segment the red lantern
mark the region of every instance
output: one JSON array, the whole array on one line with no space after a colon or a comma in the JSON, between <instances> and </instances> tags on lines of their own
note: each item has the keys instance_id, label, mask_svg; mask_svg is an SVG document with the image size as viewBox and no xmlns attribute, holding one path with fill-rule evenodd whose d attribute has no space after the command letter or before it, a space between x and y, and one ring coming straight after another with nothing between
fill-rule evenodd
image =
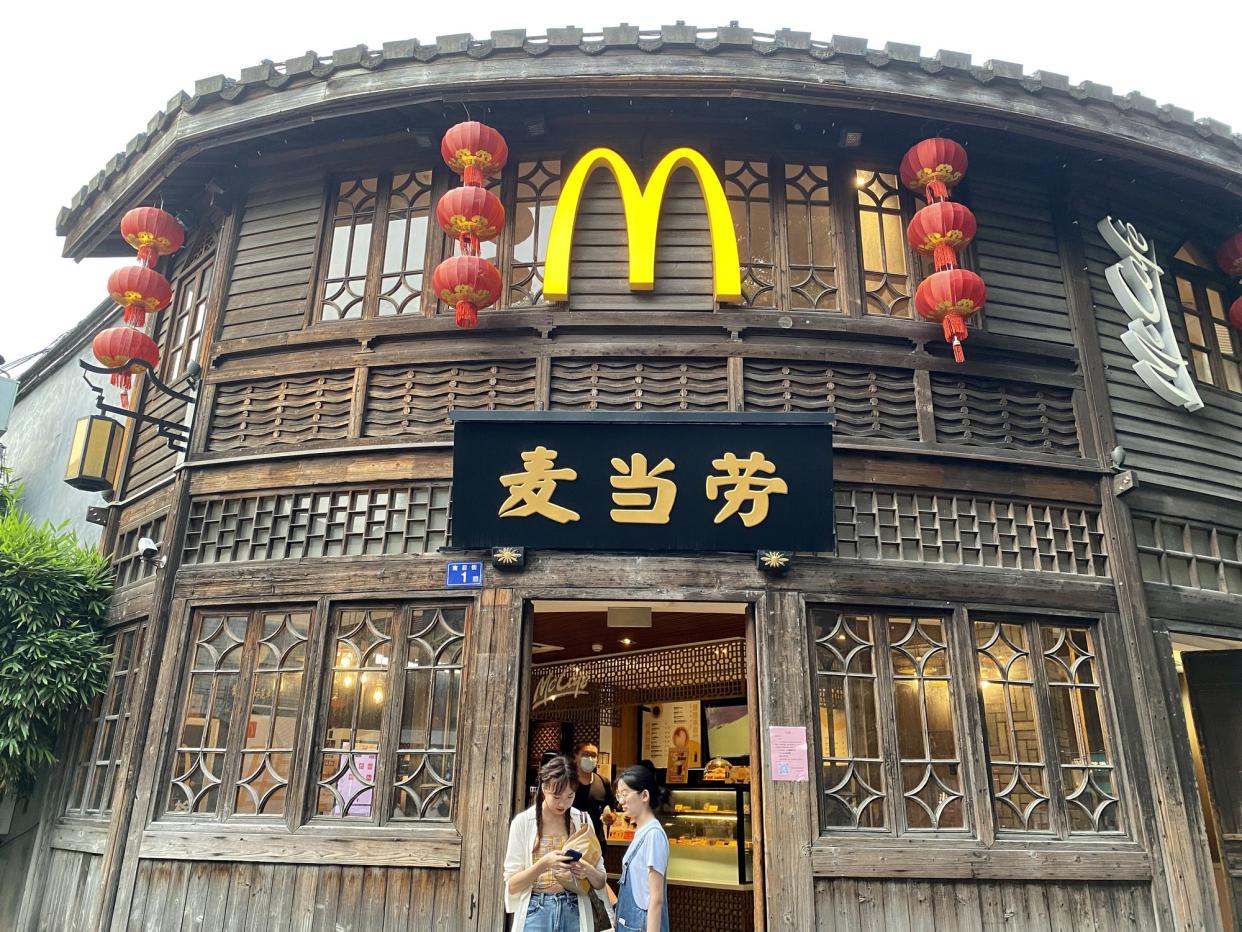
<instances>
[{"instance_id":1,"label":"red lantern","mask_svg":"<svg viewBox=\"0 0 1242 932\"><path fill-rule=\"evenodd\" d=\"M505 222L505 214L502 204L496 196L482 186L468 186L449 190L439 201L436 208L437 220L444 231L460 241L466 255L477 255L479 241L492 240L500 234Z\"/></svg>"},{"instance_id":2,"label":"red lantern","mask_svg":"<svg viewBox=\"0 0 1242 932\"><path fill-rule=\"evenodd\" d=\"M145 315L161 310L168 305L171 299L171 287L167 280L157 272L143 265L118 268L109 277L108 290L113 301L125 308L124 321L136 327L145 326Z\"/></svg>"},{"instance_id":3,"label":"red lantern","mask_svg":"<svg viewBox=\"0 0 1242 932\"><path fill-rule=\"evenodd\" d=\"M111 383L121 388L122 405L128 407L129 401L129 390L132 384L132 374L142 373L146 368L135 361L143 361L153 368L159 363L159 350L154 341L142 331L127 327L115 327L103 331L96 336L92 344L93 353L100 364L108 369L129 364L128 370L111 374Z\"/></svg>"},{"instance_id":4,"label":"red lantern","mask_svg":"<svg viewBox=\"0 0 1242 932\"><path fill-rule=\"evenodd\" d=\"M472 328L477 324L477 311L491 305L498 299L502 285L500 273L490 262L476 256L455 256L442 261L433 272L432 281L433 291L440 300L455 307L457 327Z\"/></svg>"},{"instance_id":5,"label":"red lantern","mask_svg":"<svg viewBox=\"0 0 1242 932\"><path fill-rule=\"evenodd\" d=\"M1242 297L1238 297L1233 303L1228 313L1228 319L1231 325L1237 329L1242 330Z\"/></svg>"},{"instance_id":6,"label":"red lantern","mask_svg":"<svg viewBox=\"0 0 1242 932\"><path fill-rule=\"evenodd\" d=\"M982 309L986 300L986 286L979 276L967 270L950 269L936 272L921 282L915 294L915 306L920 316L929 321L942 323L946 340L952 344L955 361L964 363L964 354L959 343L968 337L965 319Z\"/></svg>"},{"instance_id":7,"label":"red lantern","mask_svg":"<svg viewBox=\"0 0 1242 932\"><path fill-rule=\"evenodd\" d=\"M928 202L944 200L949 196L948 191L958 183L967 169L968 161L965 150L953 140L938 137L923 140L909 149L901 161L899 172L902 182L914 192L924 194Z\"/></svg>"},{"instance_id":8,"label":"red lantern","mask_svg":"<svg viewBox=\"0 0 1242 932\"><path fill-rule=\"evenodd\" d=\"M476 121L466 121L451 127L444 135L441 149L444 160L452 170L460 174L465 185L472 186L482 185L484 180L499 173L506 163L508 151L504 138L494 129Z\"/></svg>"},{"instance_id":9,"label":"red lantern","mask_svg":"<svg viewBox=\"0 0 1242 932\"><path fill-rule=\"evenodd\" d=\"M961 204L949 200L930 204L916 212L908 225L907 236L911 248L923 255L931 255L937 271L954 266L956 250L963 248L972 240L976 230L976 221L970 210Z\"/></svg>"},{"instance_id":10,"label":"red lantern","mask_svg":"<svg viewBox=\"0 0 1242 932\"><path fill-rule=\"evenodd\" d=\"M1216 260L1221 269L1229 276L1236 279L1242 279L1242 231L1239 231L1222 244L1216 254Z\"/></svg>"},{"instance_id":11,"label":"red lantern","mask_svg":"<svg viewBox=\"0 0 1242 932\"><path fill-rule=\"evenodd\" d=\"M184 242L184 229L172 215L156 207L141 207L130 210L123 216L120 226L122 237L138 251L138 261L145 265L152 266L158 257L168 255L180 249Z\"/></svg>"}]
</instances>

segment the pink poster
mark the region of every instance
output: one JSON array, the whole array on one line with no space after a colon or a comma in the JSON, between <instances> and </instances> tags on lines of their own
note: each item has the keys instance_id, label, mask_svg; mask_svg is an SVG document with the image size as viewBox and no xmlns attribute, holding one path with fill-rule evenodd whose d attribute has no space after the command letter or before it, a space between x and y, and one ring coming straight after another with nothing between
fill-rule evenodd
<instances>
[{"instance_id":1,"label":"pink poster","mask_svg":"<svg viewBox=\"0 0 1242 932\"><path fill-rule=\"evenodd\" d=\"M774 781L805 782L809 781L807 729L803 726L769 726L771 750L772 772Z\"/></svg>"}]
</instances>

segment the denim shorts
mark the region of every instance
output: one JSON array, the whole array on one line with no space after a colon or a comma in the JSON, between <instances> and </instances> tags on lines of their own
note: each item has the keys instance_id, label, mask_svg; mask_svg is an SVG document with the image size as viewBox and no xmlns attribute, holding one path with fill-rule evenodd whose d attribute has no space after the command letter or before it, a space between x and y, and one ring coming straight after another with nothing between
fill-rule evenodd
<instances>
[{"instance_id":1,"label":"denim shorts","mask_svg":"<svg viewBox=\"0 0 1242 932\"><path fill-rule=\"evenodd\" d=\"M532 892L526 914L524 926L525 932L580 932L578 895L568 892L552 893Z\"/></svg>"}]
</instances>

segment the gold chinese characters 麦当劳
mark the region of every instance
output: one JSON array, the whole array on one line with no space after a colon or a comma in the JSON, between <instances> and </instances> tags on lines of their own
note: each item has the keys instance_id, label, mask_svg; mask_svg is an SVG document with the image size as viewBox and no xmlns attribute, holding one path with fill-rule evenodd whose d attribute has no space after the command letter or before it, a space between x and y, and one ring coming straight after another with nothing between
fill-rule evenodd
<instances>
[{"instance_id":1,"label":"gold chinese characters \u9ea6\u5f53\u52b3","mask_svg":"<svg viewBox=\"0 0 1242 932\"><path fill-rule=\"evenodd\" d=\"M759 451L752 451L745 459L730 451L711 461L720 474L706 476L705 491L708 501L715 501L722 492L723 503L713 522L719 524L736 514L747 529L761 524L769 515L769 497L774 494L788 494L788 483L776 474L776 465ZM610 478L614 508L608 512L613 522L629 524L665 524L669 522L678 491L676 483L666 475L676 470L674 462L665 456L654 468L649 468L647 455L635 451L628 459L613 457L610 462L615 472ZM500 506L498 516L503 518L539 515L562 524L580 519L580 513L551 501L559 481L569 482L578 479L577 469L554 466L558 451L539 445L532 450L522 452L523 470L519 472L500 475L499 482L510 493ZM740 510L749 503L749 511Z\"/></svg>"}]
</instances>

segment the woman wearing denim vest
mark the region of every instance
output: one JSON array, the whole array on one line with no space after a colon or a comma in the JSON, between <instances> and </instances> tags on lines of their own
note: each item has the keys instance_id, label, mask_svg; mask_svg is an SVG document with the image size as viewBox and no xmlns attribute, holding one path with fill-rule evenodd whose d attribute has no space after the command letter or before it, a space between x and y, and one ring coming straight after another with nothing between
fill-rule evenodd
<instances>
[{"instance_id":1,"label":"woman wearing denim vest","mask_svg":"<svg viewBox=\"0 0 1242 932\"><path fill-rule=\"evenodd\" d=\"M667 874L669 854L669 843L665 831L652 810L661 802L653 771L640 765L626 768L618 778L615 795L622 808L637 823L637 829L623 860L616 911L618 932L669 932L667 901Z\"/></svg>"},{"instance_id":2,"label":"woman wearing denim vest","mask_svg":"<svg viewBox=\"0 0 1242 932\"><path fill-rule=\"evenodd\" d=\"M564 756L555 756L540 768L538 793L533 807L518 814L511 823L504 873L506 911L514 914L513 932L590 932L594 927L590 898L579 888L578 881L585 879L598 891L604 887L606 876L602 859L593 864L573 860L560 851L569 836L590 822L586 814L572 807L577 783L576 767Z\"/></svg>"}]
</instances>

